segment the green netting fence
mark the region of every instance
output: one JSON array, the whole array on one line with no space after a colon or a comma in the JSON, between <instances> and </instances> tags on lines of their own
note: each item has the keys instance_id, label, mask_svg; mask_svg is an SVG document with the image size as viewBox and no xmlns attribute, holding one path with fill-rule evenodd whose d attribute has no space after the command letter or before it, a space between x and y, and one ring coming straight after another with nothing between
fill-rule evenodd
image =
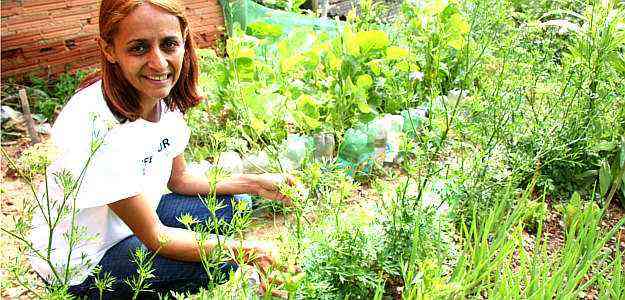
<instances>
[{"instance_id":1,"label":"green netting fence","mask_svg":"<svg viewBox=\"0 0 625 300\"><path fill-rule=\"evenodd\" d=\"M318 31L322 31L332 35L338 32L337 21L330 19L325 19L272 9L266 7L251 0L220 0L224 13L225 22L228 30L228 34L232 34L235 24L239 24L242 30L247 31L251 27L262 27L270 32L272 28L282 34L288 33L294 29L303 27Z\"/></svg>"}]
</instances>

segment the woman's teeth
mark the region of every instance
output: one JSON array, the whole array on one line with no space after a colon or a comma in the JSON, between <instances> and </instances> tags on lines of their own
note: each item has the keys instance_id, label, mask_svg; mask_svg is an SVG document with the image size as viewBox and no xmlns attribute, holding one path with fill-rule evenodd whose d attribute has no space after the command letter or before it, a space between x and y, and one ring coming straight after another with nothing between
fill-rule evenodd
<instances>
[{"instance_id":1,"label":"woman's teeth","mask_svg":"<svg viewBox=\"0 0 625 300\"><path fill-rule=\"evenodd\" d=\"M166 80L168 76L169 75L166 74L162 75L146 75L147 78L152 80L159 81Z\"/></svg>"}]
</instances>

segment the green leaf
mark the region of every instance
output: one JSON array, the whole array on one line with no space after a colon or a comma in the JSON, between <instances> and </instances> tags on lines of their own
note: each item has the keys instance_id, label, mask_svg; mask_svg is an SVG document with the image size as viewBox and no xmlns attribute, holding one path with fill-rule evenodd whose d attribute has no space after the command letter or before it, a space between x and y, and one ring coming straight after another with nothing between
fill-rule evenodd
<instances>
[{"instance_id":1,"label":"green leaf","mask_svg":"<svg viewBox=\"0 0 625 300\"><path fill-rule=\"evenodd\" d=\"M390 46L386 51L386 58L391 60L402 59L407 57L410 55L410 51L407 49L395 46Z\"/></svg>"},{"instance_id":2,"label":"green leaf","mask_svg":"<svg viewBox=\"0 0 625 300\"><path fill-rule=\"evenodd\" d=\"M300 127L312 129L313 130L318 128L321 126L321 122L318 120L314 118L312 118L299 111L293 112L293 116L297 122Z\"/></svg>"},{"instance_id":3,"label":"green leaf","mask_svg":"<svg viewBox=\"0 0 625 300\"><path fill-rule=\"evenodd\" d=\"M424 8L424 12L425 14L430 16L435 15L440 13L447 7L448 3L447 1L443 0L436 0L432 1L426 1L427 4L426 4Z\"/></svg>"},{"instance_id":4,"label":"green leaf","mask_svg":"<svg viewBox=\"0 0 625 300\"><path fill-rule=\"evenodd\" d=\"M298 54L296 55L287 56L281 59L280 63L282 72L287 73L298 67L305 59L304 55Z\"/></svg>"},{"instance_id":5,"label":"green leaf","mask_svg":"<svg viewBox=\"0 0 625 300\"><path fill-rule=\"evenodd\" d=\"M321 126L319 109L320 105L318 101L313 97L309 95L303 94L296 100L296 105L297 111L293 112L293 115L297 122L300 127L309 128L313 130Z\"/></svg>"},{"instance_id":6,"label":"green leaf","mask_svg":"<svg viewBox=\"0 0 625 300\"><path fill-rule=\"evenodd\" d=\"M242 47L235 49L231 55L232 58L249 58L250 60L254 58L256 56L255 53L254 49L253 49L249 47L241 46Z\"/></svg>"},{"instance_id":7,"label":"green leaf","mask_svg":"<svg viewBox=\"0 0 625 300\"><path fill-rule=\"evenodd\" d=\"M600 141L600 142L593 146L593 150L597 151L609 151L613 150L616 146L616 142L608 141Z\"/></svg>"},{"instance_id":8,"label":"green leaf","mask_svg":"<svg viewBox=\"0 0 625 300\"><path fill-rule=\"evenodd\" d=\"M470 31L470 26L467 22L462 16L462 15L458 13L453 13L449 18L447 22L450 35L448 45L458 50L462 48L465 42L465 35Z\"/></svg>"},{"instance_id":9,"label":"green leaf","mask_svg":"<svg viewBox=\"0 0 625 300\"><path fill-rule=\"evenodd\" d=\"M612 177L609 164L605 161L602 161L601 164L599 171L599 182L600 192L601 196L605 196L609 189L611 185L612 179Z\"/></svg>"},{"instance_id":10,"label":"green leaf","mask_svg":"<svg viewBox=\"0 0 625 300\"><path fill-rule=\"evenodd\" d=\"M361 112L366 114L371 113L373 112L372 108L365 102L367 101L356 101L357 106L360 111Z\"/></svg>"},{"instance_id":11,"label":"green leaf","mask_svg":"<svg viewBox=\"0 0 625 300\"><path fill-rule=\"evenodd\" d=\"M248 57L239 57L234 60L234 64L236 67L236 71L238 76L240 80L245 81L249 81L253 80L254 74L254 60Z\"/></svg>"},{"instance_id":12,"label":"green leaf","mask_svg":"<svg viewBox=\"0 0 625 300\"><path fill-rule=\"evenodd\" d=\"M397 69L401 71L401 72L405 72L409 71L410 65L404 60L405 61L400 61L400 62L396 64Z\"/></svg>"},{"instance_id":13,"label":"green leaf","mask_svg":"<svg viewBox=\"0 0 625 300\"><path fill-rule=\"evenodd\" d=\"M380 74L380 60L372 60L366 64L368 65L375 76L379 76Z\"/></svg>"},{"instance_id":14,"label":"green leaf","mask_svg":"<svg viewBox=\"0 0 625 300\"><path fill-rule=\"evenodd\" d=\"M246 33L250 35L255 36L259 38L270 38L274 39L279 37L284 33L282 26L273 24L269 24L261 21L259 21L248 25L246 29Z\"/></svg>"},{"instance_id":15,"label":"green leaf","mask_svg":"<svg viewBox=\"0 0 625 300\"><path fill-rule=\"evenodd\" d=\"M385 32L377 30L373 30L371 31L367 31L357 32L354 38L354 42L360 49L361 53L366 54L371 51L377 50L381 50L385 48L390 44L388 36Z\"/></svg>"},{"instance_id":16,"label":"green leaf","mask_svg":"<svg viewBox=\"0 0 625 300\"><path fill-rule=\"evenodd\" d=\"M598 175L598 170L588 170L582 173L577 176L579 178L593 178Z\"/></svg>"},{"instance_id":17,"label":"green leaf","mask_svg":"<svg viewBox=\"0 0 625 300\"><path fill-rule=\"evenodd\" d=\"M263 133L264 131L268 129L268 127L263 120L253 117L252 116L250 126L256 131L259 133Z\"/></svg>"},{"instance_id":18,"label":"green leaf","mask_svg":"<svg viewBox=\"0 0 625 300\"><path fill-rule=\"evenodd\" d=\"M449 19L449 24L454 32L456 32L462 35L466 34L468 33L470 29L470 25L468 23L461 14L457 13L452 15Z\"/></svg>"},{"instance_id":19,"label":"green leaf","mask_svg":"<svg viewBox=\"0 0 625 300\"><path fill-rule=\"evenodd\" d=\"M608 56L608 60L614 69L619 73L625 75L625 59L615 51Z\"/></svg>"},{"instance_id":20,"label":"green leaf","mask_svg":"<svg viewBox=\"0 0 625 300\"><path fill-rule=\"evenodd\" d=\"M356 81L356 85L360 88L365 89L365 90L371 87L373 83L373 80L370 75L366 74L358 76L358 77Z\"/></svg>"},{"instance_id":21,"label":"green leaf","mask_svg":"<svg viewBox=\"0 0 625 300\"><path fill-rule=\"evenodd\" d=\"M624 168L625 168L625 137L623 137L621 141L619 159L619 165L621 169Z\"/></svg>"},{"instance_id":22,"label":"green leaf","mask_svg":"<svg viewBox=\"0 0 625 300\"><path fill-rule=\"evenodd\" d=\"M463 47L464 43L465 42L463 37L459 35L453 35L448 42L448 45L453 48L457 50L459 50Z\"/></svg>"},{"instance_id":23,"label":"green leaf","mask_svg":"<svg viewBox=\"0 0 625 300\"><path fill-rule=\"evenodd\" d=\"M316 118L316 119L320 117L319 110L319 103L312 97L308 95L304 94L302 94L297 100L297 109L301 112L307 116L312 118Z\"/></svg>"}]
</instances>

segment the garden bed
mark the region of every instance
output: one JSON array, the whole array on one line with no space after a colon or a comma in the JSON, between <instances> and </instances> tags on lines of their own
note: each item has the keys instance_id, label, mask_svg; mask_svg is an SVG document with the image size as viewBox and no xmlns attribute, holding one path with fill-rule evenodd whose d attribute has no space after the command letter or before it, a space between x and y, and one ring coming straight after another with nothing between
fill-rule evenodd
<instances>
[{"instance_id":1,"label":"garden bed","mask_svg":"<svg viewBox=\"0 0 625 300\"><path fill-rule=\"evenodd\" d=\"M203 167L211 163L235 173L251 169L233 163L238 156L259 162L255 172L289 172L297 177L297 186L281 188L293 201L291 207L256 198L251 225L232 235L273 239L278 244L283 255L279 263L291 271L278 275L284 283L274 286L297 298L502 298L555 298L622 299L625 276L622 261L625 248L625 117L624 52L625 8L620 4L596 1L583 7L573 2L503 2L482 0L453 2L427 1L402 5L393 21L381 23L371 1L360 2L360 14L319 31L314 22L291 28L261 18L240 28L234 27L223 49L200 51L200 89L206 100L185 115L192 133L185 158ZM240 293L240 278L202 292L204 297L229 298ZM24 189L21 183L8 183L6 190L18 195ZM6 216L19 215L19 210L8 208Z\"/></svg>"}]
</instances>

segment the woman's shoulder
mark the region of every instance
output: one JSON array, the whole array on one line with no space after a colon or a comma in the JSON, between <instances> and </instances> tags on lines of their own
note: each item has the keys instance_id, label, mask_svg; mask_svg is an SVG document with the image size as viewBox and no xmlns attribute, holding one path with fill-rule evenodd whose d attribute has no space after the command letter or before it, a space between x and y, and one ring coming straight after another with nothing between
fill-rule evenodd
<instances>
[{"instance_id":1,"label":"woman's shoulder","mask_svg":"<svg viewBox=\"0 0 625 300\"><path fill-rule=\"evenodd\" d=\"M79 112L85 110L96 110L98 107L97 103L102 100L103 102L103 95L101 89L101 81L97 81L88 86L78 90L70 99L64 107L61 114L75 111Z\"/></svg>"},{"instance_id":2,"label":"woman's shoulder","mask_svg":"<svg viewBox=\"0 0 625 300\"><path fill-rule=\"evenodd\" d=\"M61 136L78 138L87 135L91 135L93 130L100 130L106 127L113 117L104 100L101 88L101 80L96 82L78 91L74 94L63 108L54 123L52 132L52 136L58 138ZM83 132L86 134L79 134Z\"/></svg>"}]
</instances>

